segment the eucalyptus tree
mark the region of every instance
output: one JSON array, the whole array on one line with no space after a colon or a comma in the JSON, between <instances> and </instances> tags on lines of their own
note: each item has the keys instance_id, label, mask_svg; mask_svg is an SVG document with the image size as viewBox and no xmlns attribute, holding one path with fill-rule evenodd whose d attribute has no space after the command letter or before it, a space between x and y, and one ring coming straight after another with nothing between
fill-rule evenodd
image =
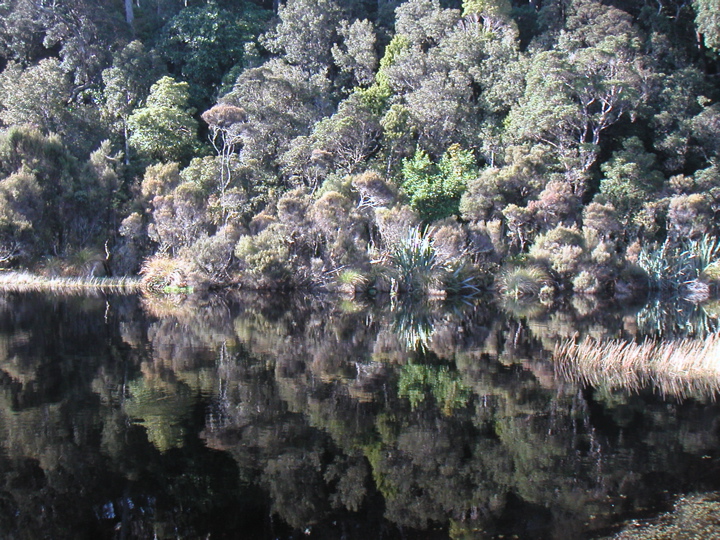
<instances>
[{"instance_id":1,"label":"eucalyptus tree","mask_svg":"<svg viewBox=\"0 0 720 540\"><path fill-rule=\"evenodd\" d=\"M44 202L41 188L35 175L27 169L22 169L0 180L0 267L6 267L31 254L37 246L33 245L32 235L44 235L39 226L43 211Z\"/></svg>"},{"instance_id":2,"label":"eucalyptus tree","mask_svg":"<svg viewBox=\"0 0 720 540\"><path fill-rule=\"evenodd\" d=\"M62 69L72 76L74 84L87 89L95 82L97 76L108 60L111 47L118 39L122 40L126 35L127 28L119 16L119 9L113 4L102 5L98 8L97 3L84 0L49 3L39 2L34 3L38 19L44 30L43 46L49 50L57 50Z\"/></svg>"},{"instance_id":3,"label":"eucalyptus tree","mask_svg":"<svg viewBox=\"0 0 720 540\"><path fill-rule=\"evenodd\" d=\"M105 215L92 204L94 198L98 198L98 205L102 206L104 197L96 197L100 188L97 177L73 156L57 134L47 135L36 129L23 126L10 128L0 136L0 176L7 178L13 177L14 192L12 196L13 211L28 216L17 205L31 197L37 199L42 210L31 222L32 234L24 238L23 250L32 255L65 253L68 248L93 242L98 231L99 217ZM6 196L6 204L10 203Z\"/></svg>"},{"instance_id":4,"label":"eucalyptus tree","mask_svg":"<svg viewBox=\"0 0 720 540\"><path fill-rule=\"evenodd\" d=\"M68 120L67 104L70 99L71 83L57 59L51 58L40 61L35 65L25 68L15 63L9 65L0 75L0 119L6 125L29 125L34 126L46 133L63 133L67 126Z\"/></svg>"},{"instance_id":5,"label":"eucalyptus tree","mask_svg":"<svg viewBox=\"0 0 720 540\"><path fill-rule=\"evenodd\" d=\"M241 161L258 172L265 171L275 172L276 159L288 149L290 141L301 135L308 135L316 122L332 112L333 104L330 98L330 82L324 74L316 74L309 77L301 67L292 65L281 59L271 59L259 67L244 71L238 78L232 91L223 97L221 101L244 109L247 115L247 123L240 135L243 149Z\"/></svg>"},{"instance_id":6,"label":"eucalyptus tree","mask_svg":"<svg viewBox=\"0 0 720 540\"><path fill-rule=\"evenodd\" d=\"M409 39L412 46L424 50L438 43L460 20L461 12L456 9L444 9L438 0L409 0L397 8L395 26L396 32L405 36Z\"/></svg>"},{"instance_id":7,"label":"eucalyptus tree","mask_svg":"<svg viewBox=\"0 0 720 540\"><path fill-rule=\"evenodd\" d=\"M213 99L223 78L232 70L237 78L237 71L244 66L246 44L253 43L259 33L263 31L270 13L249 2L242 3L242 9L224 9L214 2L209 2L202 5L186 7L170 19L161 30L157 46L157 50L168 63L172 71L190 84L190 92L195 105L204 106Z\"/></svg>"},{"instance_id":8,"label":"eucalyptus tree","mask_svg":"<svg viewBox=\"0 0 720 540\"><path fill-rule=\"evenodd\" d=\"M126 165L129 163L130 156L128 120L131 114L142 105L150 92L151 85L163 75L163 70L159 56L152 50L148 51L142 43L136 40L131 42L115 54L112 66L102 71L103 88L102 93L102 104L104 116L109 120L112 131L121 135L124 144Z\"/></svg>"},{"instance_id":9,"label":"eucalyptus tree","mask_svg":"<svg viewBox=\"0 0 720 540\"><path fill-rule=\"evenodd\" d=\"M226 225L230 214L227 196L230 185L233 178L232 163L237 160L237 152L239 152L242 141L242 133L246 126L247 115L243 109L221 102L202 114L202 118L209 126L211 143L217 154L220 167L219 183L217 187L222 216L222 220Z\"/></svg>"},{"instance_id":10,"label":"eucalyptus tree","mask_svg":"<svg viewBox=\"0 0 720 540\"><path fill-rule=\"evenodd\" d=\"M376 35L373 24L367 20L357 20L350 24L343 19L338 28L338 32L341 37L341 44L334 44L331 51L335 63L341 71L352 76L353 86L357 85L366 87L371 85L374 81L378 60L376 48Z\"/></svg>"},{"instance_id":11,"label":"eucalyptus tree","mask_svg":"<svg viewBox=\"0 0 720 540\"><path fill-rule=\"evenodd\" d=\"M5 62L16 61L22 64L26 64L36 61L46 51L43 42L43 25L36 15L35 4L32 0L5 0L0 5L0 54Z\"/></svg>"},{"instance_id":12,"label":"eucalyptus tree","mask_svg":"<svg viewBox=\"0 0 720 540\"><path fill-rule=\"evenodd\" d=\"M368 159L380 149L382 130L378 116L358 93L353 93L339 105L338 110L331 116L319 120L313 127L310 135L294 138L286 152L279 157L282 172L292 185L302 183L313 189L317 188L320 181L332 173L343 175L354 174L366 166Z\"/></svg>"}]
</instances>

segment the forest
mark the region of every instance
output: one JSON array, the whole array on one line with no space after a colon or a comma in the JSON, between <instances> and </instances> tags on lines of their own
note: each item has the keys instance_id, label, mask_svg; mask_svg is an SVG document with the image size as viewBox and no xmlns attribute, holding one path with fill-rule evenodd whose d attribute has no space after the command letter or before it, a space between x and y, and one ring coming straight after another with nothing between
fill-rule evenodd
<instances>
[{"instance_id":1,"label":"forest","mask_svg":"<svg viewBox=\"0 0 720 540\"><path fill-rule=\"evenodd\" d=\"M249 288L404 292L449 295L493 287L512 297L551 298L563 292L625 296L652 289L702 298L712 294L720 274L717 213L720 209L720 0L272 0L124 0L1 0L0 5L0 266L48 275L142 275L148 288L241 286Z\"/></svg>"}]
</instances>

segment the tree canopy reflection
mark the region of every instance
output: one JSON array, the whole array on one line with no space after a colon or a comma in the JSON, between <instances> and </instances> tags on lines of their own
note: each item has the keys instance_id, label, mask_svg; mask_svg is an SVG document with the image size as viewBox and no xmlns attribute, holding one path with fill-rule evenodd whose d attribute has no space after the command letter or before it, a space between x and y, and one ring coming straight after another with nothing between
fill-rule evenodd
<instances>
[{"instance_id":1,"label":"tree canopy reflection","mask_svg":"<svg viewBox=\"0 0 720 540\"><path fill-rule=\"evenodd\" d=\"M642 388L630 393L616 385L590 385L559 370L552 357L557 341L571 337L634 338L638 332L636 313L571 305L562 310L510 317L484 305L341 304L329 299L269 297L235 298L212 297L159 304L131 297L53 299L9 294L0 303L0 524L12 539L48 533L54 537L219 536L241 530L256 537L284 537L296 530L319 537L363 537L378 533L462 538L512 534L530 538L563 538L599 534L626 518L666 503L670 493L719 488L708 471L717 467L718 411L712 390L667 401Z\"/></svg>"}]
</instances>

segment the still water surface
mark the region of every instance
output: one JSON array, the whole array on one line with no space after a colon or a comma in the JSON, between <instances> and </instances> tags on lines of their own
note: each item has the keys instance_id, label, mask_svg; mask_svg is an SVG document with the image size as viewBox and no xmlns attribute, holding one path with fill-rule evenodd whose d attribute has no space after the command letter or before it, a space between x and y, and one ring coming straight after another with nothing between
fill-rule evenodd
<instances>
[{"instance_id":1,"label":"still water surface","mask_svg":"<svg viewBox=\"0 0 720 540\"><path fill-rule=\"evenodd\" d=\"M593 387L558 367L551 354L557 342L579 336L635 339L653 331L637 308L621 311L578 304L557 311L507 314L485 304L448 306L365 305L332 300L253 297L236 299L216 297L157 304L137 297L59 297L6 293L0 301L0 538L490 538L567 539L600 537L615 533L624 519L650 517L670 508L677 495L720 491L720 409L713 385L687 388L678 395L663 395L655 388L626 388L616 380Z\"/></svg>"}]
</instances>

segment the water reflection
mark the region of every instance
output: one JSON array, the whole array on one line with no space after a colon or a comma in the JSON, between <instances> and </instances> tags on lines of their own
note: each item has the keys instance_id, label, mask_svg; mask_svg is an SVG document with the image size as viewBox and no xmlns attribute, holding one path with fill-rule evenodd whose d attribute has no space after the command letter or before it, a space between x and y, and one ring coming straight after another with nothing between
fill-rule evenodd
<instances>
[{"instance_id":1,"label":"water reflection","mask_svg":"<svg viewBox=\"0 0 720 540\"><path fill-rule=\"evenodd\" d=\"M324 298L220 297L154 302L133 297L59 298L9 294L0 300L0 526L8 538L219 537L389 537L490 538L501 535L525 538L581 538L604 533L625 518L664 507L675 493L718 489L718 406L710 399L664 399L640 388L628 393L622 384L601 384L553 363L554 347L564 339L636 338L640 333L638 309L622 312L577 301L560 310L528 310L508 318L484 301L472 306L343 304Z\"/></svg>"}]
</instances>

